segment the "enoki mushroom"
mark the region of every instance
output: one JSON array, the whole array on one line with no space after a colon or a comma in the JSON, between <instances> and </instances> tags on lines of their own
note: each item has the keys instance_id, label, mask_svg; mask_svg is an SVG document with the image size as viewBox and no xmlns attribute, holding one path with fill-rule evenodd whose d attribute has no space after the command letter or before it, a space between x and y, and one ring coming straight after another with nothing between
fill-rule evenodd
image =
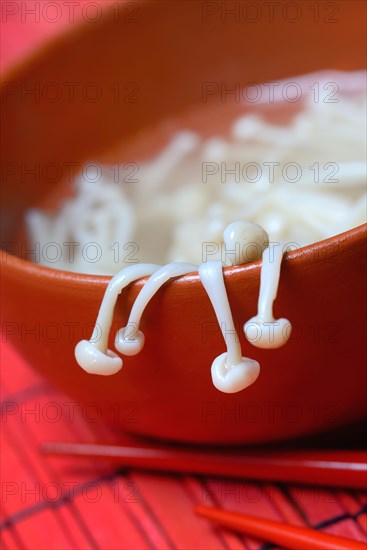
<instances>
[{"instance_id":1,"label":"enoki mushroom","mask_svg":"<svg viewBox=\"0 0 367 550\"><path fill-rule=\"evenodd\" d=\"M209 260L198 265L180 262L173 262L163 266L152 264L141 264L125 268L111 279L104 296L91 339L79 341L75 349L75 356L78 363L85 371L92 374L109 375L115 374L122 368L123 362L121 357L107 347L114 309L119 294L128 284L141 277L150 276L135 301L126 326L118 330L115 340L115 347L121 355L134 355L140 352L144 345L145 337L139 329L141 318L148 303L163 284L172 278L198 271L202 283L213 306L226 345L227 351L213 360L211 371L213 384L219 390L226 393L234 393L242 390L254 383L260 373L260 366L257 361L243 356L237 333L234 324L223 278L223 263L218 260ZM282 346L288 340L291 330L291 323L286 319L274 320L272 310L278 287L283 252L279 244L269 246L269 238L263 228L253 222L237 221L226 227L223 237L226 247L237 250L251 249L251 253L242 256L256 260L262 258L261 281L257 315L244 324L245 337L257 347L274 348ZM257 332L254 336L254 326Z\"/></svg>"}]
</instances>

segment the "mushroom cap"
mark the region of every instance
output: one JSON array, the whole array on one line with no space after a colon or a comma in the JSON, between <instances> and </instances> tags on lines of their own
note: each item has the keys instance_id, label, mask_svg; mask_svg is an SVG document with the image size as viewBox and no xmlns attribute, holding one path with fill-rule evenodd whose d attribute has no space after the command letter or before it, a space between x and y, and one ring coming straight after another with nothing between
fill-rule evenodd
<instances>
[{"instance_id":1,"label":"mushroom cap","mask_svg":"<svg viewBox=\"0 0 367 550\"><path fill-rule=\"evenodd\" d=\"M108 349L106 353L99 350L94 344L87 340L82 340L75 346L75 356L76 360L82 369L91 374L96 374L108 376L117 373L122 367L123 363L121 358L111 350Z\"/></svg>"},{"instance_id":2,"label":"mushroom cap","mask_svg":"<svg viewBox=\"0 0 367 550\"><path fill-rule=\"evenodd\" d=\"M264 349L274 349L283 346L289 339L291 332L292 326L289 320L285 318L282 318L274 320L265 321L255 316L246 322L243 327L244 333L247 339L253 346Z\"/></svg>"},{"instance_id":3,"label":"mushroom cap","mask_svg":"<svg viewBox=\"0 0 367 550\"><path fill-rule=\"evenodd\" d=\"M253 222L242 220L237 220L227 225L223 233L223 237L225 244L227 250L236 252L236 259L235 264L240 264L247 263L261 259L263 252L269 245L269 237L266 231L259 225Z\"/></svg>"},{"instance_id":4,"label":"mushroom cap","mask_svg":"<svg viewBox=\"0 0 367 550\"><path fill-rule=\"evenodd\" d=\"M127 356L131 356L136 355L141 351L143 347L145 342L145 338L144 333L139 330L136 334L132 335L131 333L131 329L127 330L127 327L122 327L124 328L119 329L116 335L115 342L115 346L118 351L122 354Z\"/></svg>"},{"instance_id":5,"label":"mushroom cap","mask_svg":"<svg viewBox=\"0 0 367 550\"><path fill-rule=\"evenodd\" d=\"M227 353L225 352L217 357L212 363L211 372L213 384L219 391L226 393L236 393L246 388L254 383L258 377L260 372L260 364L255 360L243 357L241 362L232 366L227 367Z\"/></svg>"}]
</instances>

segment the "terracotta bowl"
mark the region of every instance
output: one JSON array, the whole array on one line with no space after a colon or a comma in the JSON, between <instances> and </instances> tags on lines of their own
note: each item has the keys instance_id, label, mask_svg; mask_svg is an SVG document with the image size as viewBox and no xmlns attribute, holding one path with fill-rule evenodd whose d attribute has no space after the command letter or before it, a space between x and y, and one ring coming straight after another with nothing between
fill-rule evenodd
<instances>
[{"instance_id":1,"label":"terracotta bowl","mask_svg":"<svg viewBox=\"0 0 367 550\"><path fill-rule=\"evenodd\" d=\"M261 443L311 434L360 420L365 414L366 369L365 322L366 289L365 280L365 226L289 253L284 260L275 312L292 320L295 329L287 346L274 351L254 349L241 337L244 355L256 358L262 364L261 376L253 386L238 394L224 395L213 387L209 370L214 357L225 350L211 305L196 274L168 283L149 305L142 323L147 342L140 355L125 359L124 368L114 377L101 377L85 374L74 361L74 345L82 338L89 337L109 278L70 273L41 267L27 260L22 222L25 209L58 201L66 192L65 172L57 167L113 157L117 148L127 151L137 136L167 119L162 136L183 126L208 136L216 126L222 130L239 107L234 96L221 96L219 84L266 82L322 69L363 69L362 3L338 2L338 15L322 13L319 18L300 2L301 16L292 22L293 13L275 12L273 21L264 9L256 22L248 21L255 16L241 12L236 18L223 11L226 3L176 2L134 3L134 16L108 10L97 23L81 25L51 43L4 78L10 84L4 93L1 148L3 163L2 194L3 252L2 261L3 302L3 335L49 381L82 405L94 403L104 420L113 422L129 432L185 442L214 443ZM234 319L238 328L255 313L259 286L260 264L253 264L225 269L225 280ZM114 321L116 328L122 326L143 283L138 281L118 299ZM214 82L214 92L203 101L203 86ZM159 147L147 139L143 157ZM74 83L74 97L65 83ZM101 92L98 100L92 101L94 91ZM40 91L24 95L25 88ZM213 121L213 109L221 114ZM63 92L55 101L52 94Z\"/></svg>"}]
</instances>

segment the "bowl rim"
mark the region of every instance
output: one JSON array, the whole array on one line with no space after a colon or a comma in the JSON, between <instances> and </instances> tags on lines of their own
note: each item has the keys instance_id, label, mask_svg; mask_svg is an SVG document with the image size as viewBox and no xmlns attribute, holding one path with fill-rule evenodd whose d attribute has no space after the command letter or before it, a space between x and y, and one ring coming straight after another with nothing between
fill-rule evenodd
<instances>
[{"instance_id":1,"label":"bowl rim","mask_svg":"<svg viewBox=\"0 0 367 550\"><path fill-rule=\"evenodd\" d=\"M67 271L43 266L2 250L2 255L1 268L5 270L8 269L19 274L19 275L41 279L52 282L56 280L78 284L87 284L107 285L114 275L98 275ZM367 236L367 223L363 224L333 236L286 252L284 256L284 260L293 264L297 264L308 259L314 258L316 250L325 249L329 246L334 244L347 246L352 245L360 241ZM253 262L224 267L224 273L229 276L236 273L256 269L260 269L261 263L261 259ZM199 280L199 276L196 271L173 279L182 285L189 281ZM298 243L289 241L288 243L283 243L289 245ZM140 277L134 284L145 279Z\"/></svg>"}]
</instances>

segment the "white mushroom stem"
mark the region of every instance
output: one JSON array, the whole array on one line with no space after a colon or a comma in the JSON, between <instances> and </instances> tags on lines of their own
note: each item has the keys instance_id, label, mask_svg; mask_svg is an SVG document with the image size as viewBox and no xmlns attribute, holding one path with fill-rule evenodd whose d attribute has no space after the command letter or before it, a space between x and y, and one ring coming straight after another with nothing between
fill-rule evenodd
<instances>
[{"instance_id":1,"label":"white mushroom stem","mask_svg":"<svg viewBox=\"0 0 367 550\"><path fill-rule=\"evenodd\" d=\"M114 310L118 296L124 288L137 279L151 275L161 267L155 264L140 264L126 267L111 279L106 289L100 308L90 341L84 339L78 343L75 349L75 356L78 363L87 372L95 374L108 375L114 374L120 370L122 366L122 359L112 351L107 349L109 333L112 325Z\"/></svg>"},{"instance_id":2,"label":"white mushroom stem","mask_svg":"<svg viewBox=\"0 0 367 550\"><path fill-rule=\"evenodd\" d=\"M170 279L174 277L178 277L192 272L197 271L197 265L189 263L173 262L162 267L155 272L146 283L135 301L130 314L126 327L121 328L116 335L115 344L116 349L121 353L127 355L134 355L140 352L144 344L144 336L139 327L144 310L149 302L160 288Z\"/></svg>"},{"instance_id":3,"label":"white mushroom stem","mask_svg":"<svg viewBox=\"0 0 367 550\"><path fill-rule=\"evenodd\" d=\"M278 289L281 264L283 255L282 246L278 243L270 246L263 252L262 259L260 286L260 290L258 302L258 314L245 323L244 327L244 331L247 338L254 346L261 348L278 348L285 344L290 335L291 329L291 324L286 318L275 319L273 315L273 303L276 298Z\"/></svg>"},{"instance_id":4,"label":"white mushroom stem","mask_svg":"<svg viewBox=\"0 0 367 550\"><path fill-rule=\"evenodd\" d=\"M210 260L199 265L199 276L211 302L217 318L223 337L227 347L227 361L228 365L235 365L241 362L242 358L242 354L237 333L236 332L232 316L224 283L223 272L223 267L220 261Z\"/></svg>"},{"instance_id":5,"label":"white mushroom stem","mask_svg":"<svg viewBox=\"0 0 367 550\"><path fill-rule=\"evenodd\" d=\"M107 349L109 334L112 325L114 309L117 301L118 296L126 286L141 278L149 276L158 271L161 266L156 264L134 264L134 265L126 267L113 277L109 283L105 292L103 300L101 304L91 340L96 341L95 345L101 350ZM100 339L98 339L99 330L102 331Z\"/></svg>"},{"instance_id":6,"label":"white mushroom stem","mask_svg":"<svg viewBox=\"0 0 367 550\"><path fill-rule=\"evenodd\" d=\"M280 271L283 254L281 245L277 244L268 247L263 253L262 258L262 262L260 282L260 289L258 303L258 312L257 317L262 320L274 321L273 312L273 303L276 299L280 276Z\"/></svg>"},{"instance_id":7,"label":"white mushroom stem","mask_svg":"<svg viewBox=\"0 0 367 550\"><path fill-rule=\"evenodd\" d=\"M201 264L198 271L202 283L212 304L227 347L227 353L222 354L215 359L212 365L211 373L214 386L221 391L227 393L234 393L242 390L250 385L255 381L259 374L260 367L259 363L251 359L242 357L241 348L234 324L224 283L223 272L223 267L220 261L211 260Z\"/></svg>"}]
</instances>

